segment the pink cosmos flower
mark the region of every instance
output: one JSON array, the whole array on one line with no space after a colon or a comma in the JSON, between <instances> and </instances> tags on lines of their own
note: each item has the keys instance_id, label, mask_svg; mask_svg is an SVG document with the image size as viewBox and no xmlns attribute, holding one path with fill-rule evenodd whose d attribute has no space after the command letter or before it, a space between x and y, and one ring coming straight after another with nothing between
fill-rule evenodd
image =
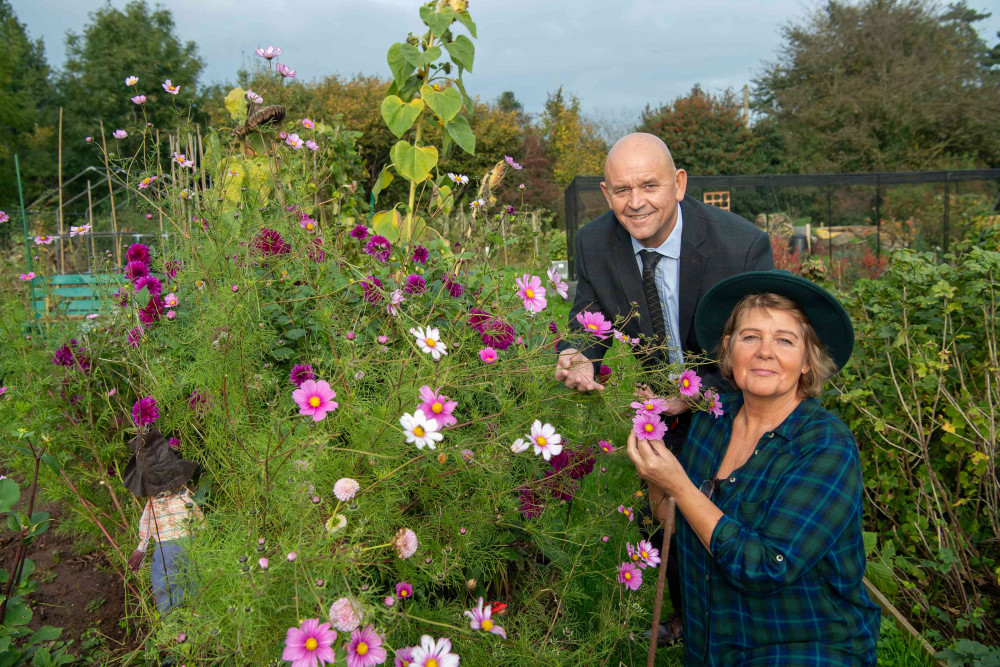
<instances>
[{"instance_id":1,"label":"pink cosmos flower","mask_svg":"<svg viewBox=\"0 0 1000 667\"><path fill-rule=\"evenodd\" d=\"M246 90L246 96L247 100L255 104L262 104L263 100L261 96L252 90Z\"/></svg>"},{"instance_id":2,"label":"pink cosmos flower","mask_svg":"<svg viewBox=\"0 0 1000 667\"><path fill-rule=\"evenodd\" d=\"M29 272L27 273L23 273L19 275L20 280L25 281L31 281L38 275L34 272Z\"/></svg>"},{"instance_id":3,"label":"pink cosmos flower","mask_svg":"<svg viewBox=\"0 0 1000 667\"><path fill-rule=\"evenodd\" d=\"M394 667L411 667L413 664L412 659L413 647L404 647L395 650Z\"/></svg>"},{"instance_id":4,"label":"pink cosmos flower","mask_svg":"<svg viewBox=\"0 0 1000 667\"><path fill-rule=\"evenodd\" d=\"M383 601L386 607L391 607L395 606L396 602L395 598L391 596L386 596Z\"/></svg>"},{"instance_id":5,"label":"pink cosmos flower","mask_svg":"<svg viewBox=\"0 0 1000 667\"><path fill-rule=\"evenodd\" d=\"M290 661L293 667L315 667L334 663L336 659L335 651L332 646L337 637L337 633L330 629L329 623L320 624L318 619L305 619L299 628L292 627L287 630L285 645L282 655L282 660Z\"/></svg>"},{"instance_id":6,"label":"pink cosmos flower","mask_svg":"<svg viewBox=\"0 0 1000 667\"><path fill-rule=\"evenodd\" d=\"M269 46L265 48L258 48L255 50L255 54L269 61L278 56L284 51L280 48Z\"/></svg>"},{"instance_id":7,"label":"pink cosmos flower","mask_svg":"<svg viewBox=\"0 0 1000 667\"><path fill-rule=\"evenodd\" d=\"M492 364L496 362L498 357L498 353L494 348L487 346L479 351L479 356L482 361L487 364Z\"/></svg>"},{"instance_id":8,"label":"pink cosmos flower","mask_svg":"<svg viewBox=\"0 0 1000 667\"><path fill-rule=\"evenodd\" d=\"M592 313L588 311L582 311L575 316L577 321L585 332L590 333L602 340L606 339L608 335L612 330L612 325L600 312Z\"/></svg>"},{"instance_id":9,"label":"pink cosmos flower","mask_svg":"<svg viewBox=\"0 0 1000 667\"><path fill-rule=\"evenodd\" d=\"M129 135L125 130L121 129L116 129L112 134L113 138L121 140L125 138Z\"/></svg>"},{"instance_id":10,"label":"pink cosmos flower","mask_svg":"<svg viewBox=\"0 0 1000 667\"><path fill-rule=\"evenodd\" d=\"M636 591L642 583L642 574L640 569L633 563L625 562L620 565L617 569L618 575L618 582L624 584L626 588Z\"/></svg>"},{"instance_id":11,"label":"pink cosmos flower","mask_svg":"<svg viewBox=\"0 0 1000 667\"><path fill-rule=\"evenodd\" d=\"M623 505L619 505L618 512L624 514L628 518L630 522L634 521L634 514L632 506L627 508Z\"/></svg>"},{"instance_id":12,"label":"pink cosmos flower","mask_svg":"<svg viewBox=\"0 0 1000 667\"><path fill-rule=\"evenodd\" d=\"M717 418L723 415L723 408L718 394L717 394L710 389L703 393L703 398L711 404L708 410L715 418Z\"/></svg>"},{"instance_id":13,"label":"pink cosmos flower","mask_svg":"<svg viewBox=\"0 0 1000 667\"><path fill-rule=\"evenodd\" d=\"M303 126L304 127L308 129L312 129L316 126L315 125L314 121L308 118L304 118L301 122Z\"/></svg>"},{"instance_id":14,"label":"pink cosmos flower","mask_svg":"<svg viewBox=\"0 0 1000 667\"><path fill-rule=\"evenodd\" d=\"M504 158L508 165L515 170L519 170L523 167L512 159L514 158L505 155Z\"/></svg>"},{"instance_id":15,"label":"pink cosmos flower","mask_svg":"<svg viewBox=\"0 0 1000 667\"><path fill-rule=\"evenodd\" d=\"M143 105L146 101L146 96L140 94L130 98L132 102L138 105Z\"/></svg>"},{"instance_id":16,"label":"pink cosmos flower","mask_svg":"<svg viewBox=\"0 0 1000 667\"><path fill-rule=\"evenodd\" d=\"M360 626L361 620L361 603L355 599L343 597L335 601L331 606L329 612L329 617L330 623L338 630L345 632L350 632Z\"/></svg>"},{"instance_id":17,"label":"pink cosmos flower","mask_svg":"<svg viewBox=\"0 0 1000 667\"><path fill-rule=\"evenodd\" d=\"M517 292L517 296L522 299L524 307L529 313L542 311L547 306L546 291L542 286L540 277L524 274L520 278L516 278L515 281L519 288Z\"/></svg>"},{"instance_id":18,"label":"pink cosmos flower","mask_svg":"<svg viewBox=\"0 0 1000 667\"><path fill-rule=\"evenodd\" d=\"M301 149L304 144L299 135L295 133L290 133L285 140L286 143L294 149L297 150Z\"/></svg>"},{"instance_id":19,"label":"pink cosmos flower","mask_svg":"<svg viewBox=\"0 0 1000 667\"><path fill-rule=\"evenodd\" d=\"M332 400L336 395L335 391L331 389L328 383L324 380L319 381L307 380L298 389L293 392L293 398L300 408L299 414L310 416L317 422L323 420L328 412L337 409L338 403Z\"/></svg>"},{"instance_id":20,"label":"pink cosmos flower","mask_svg":"<svg viewBox=\"0 0 1000 667\"><path fill-rule=\"evenodd\" d=\"M90 231L92 226L90 223L86 223L86 224L78 226L70 226L70 238L75 236L84 234Z\"/></svg>"},{"instance_id":21,"label":"pink cosmos flower","mask_svg":"<svg viewBox=\"0 0 1000 667\"><path fill-rule=\"evenodd\" d=\"M552 283L554 288L559 296L565 300L568 299L568 284L564 281L562 279L561 273L551 268L547 272L549 279Z\"/></svg>"},{"instance_id":22,"label":"pink cosmos flower","mask_svg":"<svg viewBox=\"0 0 1000 667\"><path fill-rule=\"evenodd\" d=\"M38 245L45 244L47 245L53 243L55 239L54 237L45 235L34 236L34 242ZM6 220L0 220L0 222L4 222ZM0 216L1 219L4 216Z\"/></svg>"},{"instance_id":23,"label":"pink cosmos flower","mask_svg":"<svg viewBox=\"0 0 1000 667\"><path fill-rule=\"evenodd\" d=\"M195 164L193 159L186 159L185 154L181 154L177 152L173 153L172 161L176 163L182 167L194 168Z\"/></svg>"},{"instance_id":24,"label":"pink cosmos flower","mask_svg":"<svg viewBox=\"0 0 1000 667\"><path fill-rule=\"evenodd\" d=\"M438 390L433 390L427 385L422 385L419 391L421 402L418 408L426 416L435 420L438 424L440 429L456 424L458 420L452 414L458 403L452 400Z\"/></svg>"},{"instance_id":25,"label":"pink cosmos flower","mask_svg":"<svg viewBox=\"0 0 1000 667\"><path fill-rule=\"evenodd\" d=\"M395 318L399 313L397 306L406 300L403 290L397 289L390 294L389 302L387 305L387 313Z\"/></svg>"},{"instance_id":26,"label":"pink cosmos flower","mask_svg":"<svg viewBox=\"0 0 1000 667\"><path fill-rule=\"evenodd\" d=\"M351 478L341 478L334 484L334 495L342 502L347 502L354 498L357 492L360 488L360 484L355 480Z\"/></svg>"},{"instance_id":27,"label":"pink cosmos flower","mask_svg":"<svg viewBox=\"0 0 1000 667\"><path fill-rule=\"evenodd\" d=\"M463 185L469 183L469 178L467 175L448 172L447 175L456 185Z\"/></svg>"},{"instance_id":28,"label":"pink cosmos flower","mask_svg":"<svg viewBox=\"0 0 1000 667\"><path fill-rule=\"evenodd\" d=\"M407 528L400 528L392 541L392 545L396 549L398 557L404 560L413 556L418 548L418 540L416 534L411 530Z\"/></svg>"},{"instance_id":29,"label":"pink cosmos flower","mask_svg":"<svg viewBox=\"0 0 1000 667\"><path fill-rule=\"evenodd\" d=\"M457 654L451 653L452 644L450 640L446 638L435 639L428 635L422 635L420 645L412 648L412 660L409 667L459 667L460 658Z\"/></svg>"},{"instance_id":30,"label":"pink cosmos flower","mask_svg":"<svg viewBox=\"0 0 1000 667\"><path fill-rule=\"evenodd\" d=\"M652 416L662 414L668 406L666 399L656 398L650 398L639 401L634 401L629 405L638 412L636 414Z\"/></svg>"},{"instance_id":31,"label":"pink cosmos flower","mask_svg":"<svg viewBox=\"0 0 1000 667\"><path fill-rule=\"evenodd\" d=\"M131 86L135 85L138 81L139 80L137 76L131 75L133 76L130 76L126 77L125 82L126 86Z\"/></svg>"},{"instance_id":32,"label":"pink cosmos flower","mask_svg":"<svg viewBox=\"0 0 1000 667\"><path fill-rule=\"evenodd\" d=\"M533 423L528 436L534 449L536 455L541 454L545 461L549 461L554 456L558 455L562 452L561 435L555 432L555 428L550 424L546 423L543 425L537 418Z\"/></svg>"},{"instance_id":33,"label":"pink cosmos flower","mask_svg":"<svg viewBox=\"0 0 1000 667\"><path fill-rule=\"evenodd\" d=\"M168 293L164 298L164 302L165 306L170 307L174 307L178 306L178 299L174 293Z\"/></svg>"},{"instance_id":34,"label":"pink cosmos flower","mask_svg":"<svg viewBox=\"0 0 1000 667\"><path fill-rule=\"evenodd\" d=\"M352 632L350 640L346 648L347 654L346 659L347 667L371 667L384 663L387 657L386 651L382 646L382 638L377 634L373 626L369 625L362 629L356 629Z\"/></svg>"},{"instance_id":35,"label":"pink cosmos flower","mask_svg":"<svg viewBox=\"0 0 1000 667\"><path fill-rule=\"evenodd\" d=\"M260 558L258 562L259 565L262 570L267 570L269 567L269 562L267 558Z\"/></svg>"},{"instance_id":36,"label":"pink cosmos flower","mask_svg":"<svg viewBox=\"0 0 1000 667\"><path fill-rule=\"evenodd\" d=\"M406 599L412 597L413 593L413 589L412 585L405 581L397 582L395 589L396 597L400 599Z\"/></svg>"},{"instance_id":37,"label":"pink cosmos flower","mask_svg":"<svg viewBox=\"0 0 1000 667\"><path fill-rule=\"evenodd\" d=\"M598 445L602 452L606 453L610 453L614 451L614 448L611 442L603 440L598 442Z\"/></svg>"},{"instance_id":38,"label":"pink cosmos flower","mask_svg":"<svg viewBox=\"0 0 1000 667\"><path fill-rule=\"evenodd\" d=\"M310 234L316 231L318 227L317 221L306 215L300 219L299 223L301 228L305 230Z\"/></svg>"},{"instance_id":39,"label":"pink cosmos flower","mask_svg":"<svg viewBox=\"0 0 1000 667\"><path fill-rule=\"evenodd\" d=\"M471 619L470 624L471 629L480 629L495 634L499 635L506 639L506 631L492 620L492 606L487 604L484 608L484 599L480 597L476 608L464 611L464 615L468 616Z\"/></svg>"},{"instance_id":40,"label":"pink cosmos flower","mask_svg":"<svg viewBox=\"0 0 1000 667\"><path fill-rule=\"evenodd\" d=\"M138 187L139 190L144 189L150 186L157 178L157 176L145 177L139 184Z\"/></svg>"},{"instance_id":41,"label":"pink cosmos flower","mask_svg":"<svg viewBox=\"0 0 1000 667\"><path fill-rule=\"evenodd\" d=\"M646 540L642 540L634 547L630 544L626 544L628 553L631 560L637 564L640 569L644 569L647 567L653 567L661 562L658 549L654 548L650 542Z\"/></svg>"},{"instance_id":42,"label":"pink cosmos flower","mask_svg":"<svg viewBox=\"0 0 1000 667\"><path fill-rule=\"evenodd\" d=\"M162 88L167 92L173 95L177 95L179 91L180 86L173 85L170 79L166 79L162 84Z\"/></svg>"},{"instance_id":43,"label":"pink cosmos flower","mask_svg":"<svg viewBox=\"0 0 1000 667\"><path fill-rule=\"evenodd\" d=\"M280 64L276 66L276 70L282 77L287 78L294 78L296 74L296 70L284 64Z\"/></svg>"},{"instance_id":44,"label":"pink cosmos flower","mask_svg":"<svg viewBox=\"0 0 1000 667\"><path fill-rule=\"evenodd\" d=\"M311 140L306 140L305 143L305 147L310 150L313 151L317 151L319 147L318 146L318 145L315 141Z\"/></svg>"},{"instance_id":45,"label":"pink cosmos flower","mask_svg":"<svg viewBox=\"0 0 1000 667\"><path fill-rule=\"evenodd\" d=\"M662 439L667 429L666 425L658 415L654 414L645 414L639 413L633 419L633 430L639 439L648 440L658 440Z\"/></svg>"},{"instance_id":46,"label":"pink cosmos flower","mask_svg":"<svg viewBox=\"0 0 1000 667\"><path fill-rule=\"evenodd\" d=\"M684 396L694 396L698 395L702 381L695 371L691 369L686 369L680 376L678 383L680 393Z\"/></svg>"}]
</instances>

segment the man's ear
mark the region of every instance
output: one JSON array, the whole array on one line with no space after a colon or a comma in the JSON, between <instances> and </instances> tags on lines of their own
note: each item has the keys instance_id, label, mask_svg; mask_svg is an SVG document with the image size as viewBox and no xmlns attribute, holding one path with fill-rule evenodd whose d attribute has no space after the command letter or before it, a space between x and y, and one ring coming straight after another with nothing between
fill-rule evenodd
<instances>
[{"instance_id":1,"label":"man's ear","mask_svg":"<svg viewBox=\"0 0 1000 667\"><path fill-rule=\"evenodd\" d=\"M605 182L602 181L600 184L601 190L605 197L608 204L609 208L613 210L612 202L611 197Z\"/></svg>"},{"instance_id":2,"label":"man's ear","mask_svg":"<svg viewBox=\"0 0 1000 667\"><path fill-rule=\"evenodd\" d=\"M687 179L687 174L685 170L681 169L677 169L674 176L675 186L675 195L678 202L682 201L686 193Z\"/></svg>"}]
</instances>

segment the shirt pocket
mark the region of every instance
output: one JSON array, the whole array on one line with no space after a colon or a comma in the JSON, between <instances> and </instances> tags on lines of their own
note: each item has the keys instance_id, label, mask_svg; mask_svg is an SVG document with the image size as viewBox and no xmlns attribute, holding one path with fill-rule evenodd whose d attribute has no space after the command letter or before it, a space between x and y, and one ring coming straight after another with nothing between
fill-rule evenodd
<instances>
[{"instance_id":1,"label":"shirt pocket","mask_svg":"<svg viewBox=\"0 0 1000 667\"><path fill-rule=\"evenodd\" d=\"M768 501L744 501L741 499L736 508L736 515L738 520L750 529L756 529L762 524L768 509Z\"/></svg>"}]
</instances>

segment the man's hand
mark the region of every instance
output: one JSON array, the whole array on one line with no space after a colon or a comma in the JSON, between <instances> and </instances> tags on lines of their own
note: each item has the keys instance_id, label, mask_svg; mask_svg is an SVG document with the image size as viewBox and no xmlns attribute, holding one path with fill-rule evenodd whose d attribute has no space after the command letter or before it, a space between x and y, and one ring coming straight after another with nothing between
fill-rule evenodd
<instances>
[{"instance_id":1,"label":"man's hand","mask_svg":"<svg viewBox=\"0 0 1000 667\"><path fill-rule=\"evenodd\" d=\"M605 386L595 381L593 362L577 350L573 348L568 348L560 353L558 358L554 376L555 380L563 382L568 388L583 392L595 390L603 390Z\"/></svg>"},{"instance_id":2,"label":"man's hand","mask_svg":"<svg viewBox=\"0 0 1000 667\"><path fill-rule=\"evenodd\" d=\"M689 410L689 406L684 399L678 396L665 399L667 403L667 407L664 413L670 416L675 416ZM642 400L654 398L658 398L647 384L639 384L634 394L635 397Z\"/></svg>"},{"instance_id":3,"label":"man's hand","mask_svg":"<svg viewBox=\"0 0 1000 667\"><path fill-rule=\"evenodd\" d=\"M128 560L128 566L131 571L136 572L139 570L145 556L145 552L137 549Z\"/></svg>"}]
</instances>

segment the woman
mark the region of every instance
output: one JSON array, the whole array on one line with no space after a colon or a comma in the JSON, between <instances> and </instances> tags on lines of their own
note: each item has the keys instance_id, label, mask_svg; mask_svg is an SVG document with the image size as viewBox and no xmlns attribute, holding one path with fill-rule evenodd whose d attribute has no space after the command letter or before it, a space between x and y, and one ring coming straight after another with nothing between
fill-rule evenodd
<instances>
[{"instance_id":1,"label":"woman","mask_svg":"<svg viewBox=\"0 0 1000 667\"><path fill-rule=\"evenodd\" d=\"M700 412L695 416L679 461L658 441L638 440L633 432L627 450L640 476L649 483L651 501L673 495L678 512L676 532L684 612L685 665L875 665L880 613L863 586L865 558L862 536L862 480L857 446L849 429L816 402L824 382L850 359L855 338L848 314L836 299L817 285L784 271L757 271L734 276L717 284L701 299L694 321L701 349L718 349L722 374L740 390L722 397L723 416ZM659 503L657 515L662 519L666 503Z\"/></svg>"}]
</instances>

